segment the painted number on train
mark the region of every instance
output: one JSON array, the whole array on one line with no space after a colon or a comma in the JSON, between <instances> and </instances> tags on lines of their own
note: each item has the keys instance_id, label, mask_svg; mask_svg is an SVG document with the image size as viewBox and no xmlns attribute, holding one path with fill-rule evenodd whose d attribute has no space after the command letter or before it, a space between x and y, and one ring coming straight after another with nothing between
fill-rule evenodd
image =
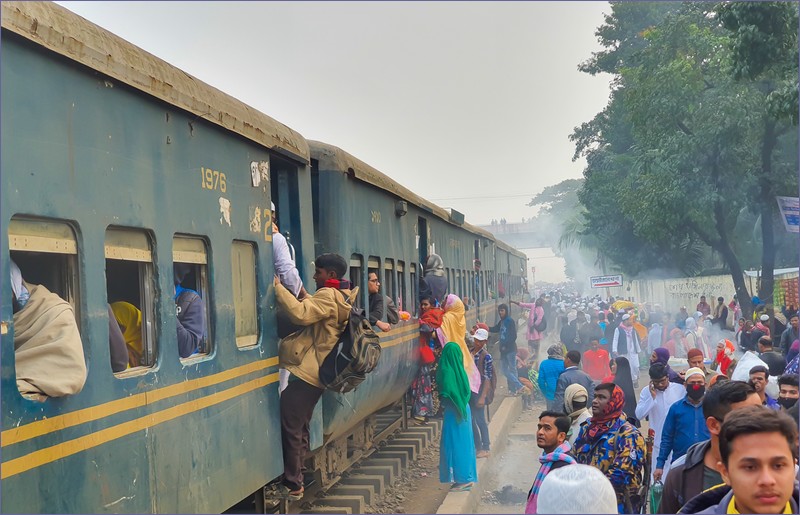
<instances>
[{"instance_id":1,"label":"painted number on train","mask_svg":"<svg viewBox=\"0 0 800 515\"><path fill-rule=\"evenodd\" d=\"M218 190L223 193L225 193L227 189L226 181L226 177L224 173L214 170L202 167L201 168L201 185L203 189L214 190Z\"/></svg>"},{"instance_id":2,"label":"painted number on train","mask_svg":"<svg viewBox=\"0 0 800 515\"><path fill-rule=\"evenodd\" d=\"M381 212L379 211L371 211L371 219L372 223L377 223L377 224L381 223Z\"/></svg>"}]
</instances>

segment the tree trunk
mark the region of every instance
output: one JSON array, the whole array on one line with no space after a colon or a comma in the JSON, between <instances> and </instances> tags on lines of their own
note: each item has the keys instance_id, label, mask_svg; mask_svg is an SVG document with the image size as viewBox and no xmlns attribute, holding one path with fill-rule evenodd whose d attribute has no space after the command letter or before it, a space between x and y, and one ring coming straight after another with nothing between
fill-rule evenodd
<instances>
[{"instance_id":1,"label":"tree trunk","mask_svg":"<svg viewBox=\"0 0 800 515\"><path fill-rule=\"evenodd\" d=\"M730 271L738 301L744 318L751 319L754 311L752 300L747 288L744 277L744 272L740 263L731 246L727 240L722 240L714 246L721 254Z\"/></svg>"},{"instance_id":2,"label":"tree trunk","mask_svg":"<svg viewBox=\"0 0 800 515\"><path fill-rule=\"evenodd\" d=\"M773 322L771 328L774 332L774 318L773 314L774 294L775 241L773 221L774 203L771 177L772 173L772 155L777 143L777 136L775 130L775 121L768 118L765 121L761 155L761 171L759 180L760 194L760 206L762 241L762 254L761 279L758 292L759 297L767 306L767 312Z\"/></svg>"}]
</instances>

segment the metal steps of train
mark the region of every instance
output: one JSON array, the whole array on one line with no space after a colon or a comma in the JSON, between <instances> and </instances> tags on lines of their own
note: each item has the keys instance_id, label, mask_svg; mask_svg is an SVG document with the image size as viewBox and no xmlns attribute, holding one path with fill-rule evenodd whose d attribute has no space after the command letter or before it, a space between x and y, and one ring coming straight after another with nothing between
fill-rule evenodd
<instances>
[{"instance_id":1,"label":"metal steps of train","mask_svg":"<svg viewBox=\"0 0 800 515\"><path fill-rule=\"evenodd\" d=\"M308 503L304 503L302 514L348 514L363 513L366 506L382 495L425 450L440 435L442 419L432 419L425 423L411 422L407 429L399 431L378 445L376 452L357 464L343 476L336 486L332 488L325 494Z\"/></svg>"}]
</instances>

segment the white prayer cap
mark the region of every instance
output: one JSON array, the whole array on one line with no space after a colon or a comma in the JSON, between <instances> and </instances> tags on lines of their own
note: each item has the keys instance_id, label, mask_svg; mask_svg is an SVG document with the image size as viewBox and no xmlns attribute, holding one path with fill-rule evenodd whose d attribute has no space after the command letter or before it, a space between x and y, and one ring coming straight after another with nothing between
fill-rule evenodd
<instances>
[{"instance_id":1,"label":"white prayer cap","mask_svg":"<svg viewBox=\"0 0 800 515\"><path fill-rule=\"evenodd\" d=\"M622 316L622 320L624 321L630 319L631 317L631 315L630 314L626 314Z\"/></svg>"},{"instance_id":2,"label":"white prayer cap","mask_svg":"<svg viewBox=\"0 0 800 515\"><path fill-rule=\"evenodd\" d=\"M275 211L275 207L274 202L271 202L271 211L275 212L273 211Z\"/></svg>"},{"instance_id":3,"label":"white prayer cap","mask_svg":"<svg viewBox=\"0 0 800 515\"><path fill-rule=\"evenodd\" d=\"M766 314L764 314L760 316L760 320L763 321L767 321L769 320L769 316Z\"/></svg>"},{"instance_id":4,"label":"white prayer cap","mask_svg":"<svg viewBox=\"0 0 800 515\"><path fill-rule=\"evenodd\" d=\"M698 375L703 376L701 377L705 378L705 374L702 369L695 367L693 367L688 369L685 373L684 380L688 380L691 376Z\"/></svg>"},{"instance_id":5,"label":"white prayer cap","mask_svg":"<svg viewBox=\"0 0 800 515\"><path fill-rule=\"evenodd\" d=\"M474 339L477 340L484 341L488 340L489 334L487 330L482 328L478 328L480 329L477 329L474 335Z\"/></svg>"},{"instance_id":6,"label":"white prayer cap","mask_svg":"<svg viewBox=\"0 0 800 515\"><path fill-rule=\"evenodd\" d=\"M610 482L600 470L591 466L579 464L573 464L549 471L541 485L537 502L537 512L552 514L610 514L618 512L616 495Z\"/></svg>"}]
</instances>

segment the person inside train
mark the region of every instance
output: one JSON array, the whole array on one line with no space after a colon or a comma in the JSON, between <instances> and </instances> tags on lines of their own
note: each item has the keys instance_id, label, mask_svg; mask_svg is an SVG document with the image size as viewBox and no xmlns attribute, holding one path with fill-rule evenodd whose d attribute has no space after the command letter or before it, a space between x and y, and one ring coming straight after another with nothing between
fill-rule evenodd
<instances>
[{"instance_id":1,"label":"person inside train","mask_svg":"<svg viewBox=\"0 0 800 515\"><path fill-rule=\"evenodd\" d=\"M79 393L85 384L87 372L82 342L72 305L56 294L51 292L43 285L31 284L24 281L19 266L12 259L10 263L12 294L16 381L20 393L24 395L43 395L51 397L60 397Z\"/></svg>"},{"instance_id":2,"label":"person inside train","mask_svg":"<svg viewBox=\"0 0 800 515\"><path fill-rule=\"evenodd\" d=\"M192 270L192 265L185 263L174 263L173 267L175 291L174 298L176 304L178 349L181 358L187 358L196 353L200 352L205 332L205 306L203 300L197 291L183 287L181 283Z\"/></svg>"},{"instance_id":3,"label":"person inside train","mask_svg":"<svg viewBox=\"0 0 800 515\"><path fill-rule=\"evenodd\" d=\"M117 301L110 304L115 319L122 333L128 354L128 367L136 367L144 364L144 348L141 328L142 324L142 313L137 307L130 303L123 301Z\"/></svg>"},{"instance_id":4,"label":"person inside train","mask_svg":"<svg viewBox=\"0 0 800 515\"><path fill-rule=\"evenodd\" d=\"M449 288L448 280L444 268L444 264L442 258L436 254L431 254L426 260L423 277L420 280L420 298L426 296L431 299L435 307L442 307Z\"/></svg>"},{"instance_id":5,"label":"person inside train","mask_svg":"<svg viewBox=\"0 0 800 515\"><path fill-rule=\"evenodd\" d=\"M371 271L368 276L369 310L369 323L385 332L390 330L392 325L398 324L399 319L398 310L390 297L381 293L380 288L381 284L378 277L377 273ZM382 320L385 311L388 323Z\"/></svg>"},{"instance_id":6,"label":"person inside train","mask_svg":"<svg viewBox=\"0 0 800 515\"><path fill-rule=\"evenodd\" d=\"M110 357L112 372L116 373L124 371L129 365L129 361L130 357L122 329L118 323L114 312L112 306L108 304L109 328L109 337Z\"/></svg>"},{"instance_id":7,"label":"person inside train","mask_svg":"<svg viewBox=\"0 0 800 515\"><path fill-rule=\"evenodd\" d=\"M325 390L319 378L320 366L336 345L343 325L349 318L353 303L358 294L358 288L351 289L350 283L344 278L348 269L347 261L341 255L328 253L316 257L314 280L318 290L301 302L280 282L280 278L276 275L273 282L279 311L284 311L292 323L302 326L301 330L286 337L279 343L279 366L289 371L290 375L288 385L280 396L281 437L284 466L283 479L268 486L267 495L294 500L302 499L304 491L302 466L309 444L309 425L316 405Z\"/></svg>"}]
</instances>

